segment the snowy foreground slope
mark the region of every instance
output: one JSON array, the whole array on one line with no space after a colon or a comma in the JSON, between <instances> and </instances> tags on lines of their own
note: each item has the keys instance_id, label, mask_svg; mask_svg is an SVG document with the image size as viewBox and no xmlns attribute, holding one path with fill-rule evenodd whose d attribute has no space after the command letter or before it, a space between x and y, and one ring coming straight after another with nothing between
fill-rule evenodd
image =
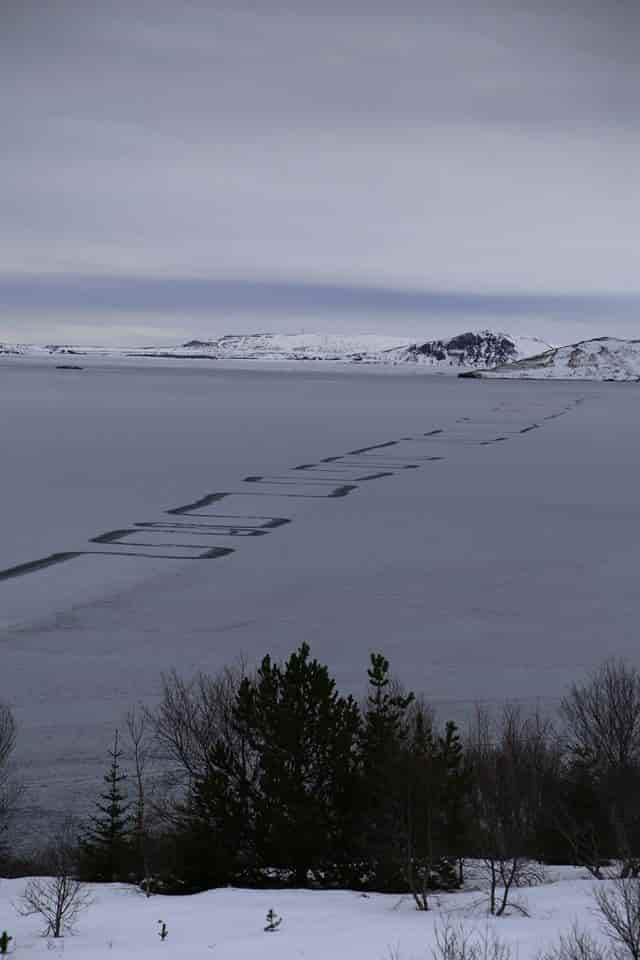
<instances>
[{"instance_id":1,"label":"snowy foreground slope","mask_svg":"<svg viewBox=\"0 0 640 960\"><path fill-rule=\"evenodd\" d=\"M115 358L129 357L154 359L233 360L339 361L353 363L390 364L415 364L441 372L454 372L462 368L491 367L525 358L549 349L549 344L534 337L518 337L486 330L462 333L452 338L413 341L403 337L379 335L279 334L270 333L239 335L226 335L210 340L192 340L178 346L129 348L85 347L66 345L37 346L0 344L0 356L53 357L64 363L75 363L80 358Z\"/></svg>"},{"instance_id":2,"label":"snowy foreground slope","mask_svg":"<svg viewBox=\"0 0 640 960\"><path fill-rule=\"evenodd\" d=\"M580 871L554 867L556 881L518 891L517 898L531 915L527 917L517 912L501 919L487 918L481 891L433 897L431 912L418 913L409 897L371 894L365 896L349 891L254 890L220 889L193 896L144 898L136 889L120 885L93 885L94 903L78 921L76 934L57 941L40 937L38 919L19 917L13 908L25 886L25 880L0 881L0 927L14 936L15 956L61 956L89 960L117 957L155 960L165 954L185 960L214 957L230 960L325 960L329 957L365 960L433 960L436 930L447 922L464 928L477 937L497 935L511 950L512 960L531 960L576 922L599 940L602 936L592 904L592 883ZM271 907L283 920L276 933L264 933L265 914ZM169 935L163 944L158 937L158 920L166 923Z\"/></svg>"},{"instance_id":3,"label":"snowy foreground slope","mask_svg":"<svg viewBox=\"0 0 640 960\"><path fill-rule=\"evenodd\" d=\"M570 345L551 349L537 356L498 366L491 370L481 372L483 377L504 377L513 378L635 381L640 380L640 340L625 340L614 338L603 337L580 342Z\"/></svg>"}]
</instances>

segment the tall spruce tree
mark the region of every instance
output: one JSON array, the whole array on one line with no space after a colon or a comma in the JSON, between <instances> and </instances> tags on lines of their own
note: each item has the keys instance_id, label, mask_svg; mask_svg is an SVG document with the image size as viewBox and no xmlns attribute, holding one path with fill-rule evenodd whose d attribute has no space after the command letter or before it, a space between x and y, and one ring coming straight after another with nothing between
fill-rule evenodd
<instances>
[{"instance_id":1,"label":"tall spruce tree","mask_svg":"<svg viewBox=\"0 0 640 960\"><path fill-rule=\"evenodd\" d=\"M326 666L310 658L310 647L304 643L282 666L265 656L254 680L245 678L239 690L236 713L237 721L258 758L259 774L253 801L256 846L263 864L291 869L296 885L306 885L310 869L329 867L343 850L345 838L344 819L357 784L357 748L360 725L359 709L353 698L340 696Z\"/></svg>"},{"instance_id":2,"label":"tall spruce tree","mask_svg":"<svg viewBox=\"0 0 640 960\"><path fill-rule=\"evenodd\" d=\"M113 746L108 752L111 761L103 779L105 787L95 804L97 813L91 816L86 830L80 841L84 873L92 879L108 882L123 879L127 873L131 856L131 822L130 811L131 805L127 800L123 785L127 778L121 767L122 752L119 746L119 737L117 729L114 736Z\"/></svg>"},{"instance_id":3,"label":"tall spruce tree","mask_svg":"<svg viewBox=\"0 0 640 960\"><path fill-rule=\"evenodd\" d=\"M453 878L453 864L458 865L456 883L461 886L463 880L463 860L468 833L471 781L468 767L465 762L464 750L457 725L452 721L447 721L443 735L438 739L438 754L442 779L441 807L442 825L442 851L445 862L450 865L449 876Z\"/></svg>"},{"instance_id":4,"label":"tall spruce tree","mask_svg":"<svg viewBox=\"0 0 640 960\"><path fill-rule=\"evenodd\" d=\"M369 688L361 742L363 786L363 797L361 827L361 845L363 856L368 865L369 881L378 889L399 890L406 889L406 810L406 750L408 734L408 710L414 699L413 693L405 694L394 687L391 680L389 662L383 655L373 653L368 671Z\"/></svg>"},{"instance_id":5,"label":"tall spruce tree","mask_svg":"<svg viewBox=\"0 0 640 960\"><path fill-rule=\"evenodd\" d=\"M462 882L461 859L463 854L467 820L470 783L464 764L463 749L456 723L448 722L441 734L434 730L430 711L419 702L411 712L410 725L411 731L407 749L407 861L408 883L420 910L428 909L427 891L438 888L452 889Z\"/></svg>"}]
</instances>

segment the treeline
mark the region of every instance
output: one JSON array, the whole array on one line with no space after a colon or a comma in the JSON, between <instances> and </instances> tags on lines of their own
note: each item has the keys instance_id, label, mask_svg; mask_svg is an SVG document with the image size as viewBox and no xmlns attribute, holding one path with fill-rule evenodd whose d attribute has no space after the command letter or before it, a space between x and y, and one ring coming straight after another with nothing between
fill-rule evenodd
<instances>
[{"instance_id":1,"label":"treeline","mask_svg":"<svg viewBox=\"0 0 640 960\"><path fill-rule=\"evenodd\" d=\"M555 719L506 704L496 716L478 709L464 732L453 722L439 723L429 705L393 682L387 660L379 654L371 657L365 703L340 694L328 670L303 644L284 664L265 657L255 674L227 668L214 678L203 674L188 682L175 673L164 678L160 704L152 713L130 713L124 738L114 740L104 786L91 818L79 832L77 855L81 875L92 880L131 879L172 892L196 891L220 885L308 884L411 893L425 910L431 889L453 889L464 881L465 860L482 861L490 879L490 907L495 914L503 910L511 887L521 883L531 862L584 864L598 877L609 860L618 861L623 876L640 876L640 674L622 661L608 661L585 682L571 687Z\"/></svg>"}]
</instances>

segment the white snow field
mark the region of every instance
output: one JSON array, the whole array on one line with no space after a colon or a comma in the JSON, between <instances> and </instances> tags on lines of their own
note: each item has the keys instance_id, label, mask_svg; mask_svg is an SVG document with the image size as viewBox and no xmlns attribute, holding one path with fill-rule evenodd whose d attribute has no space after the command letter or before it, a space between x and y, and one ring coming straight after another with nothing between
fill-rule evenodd
<instances>
[{"instance_id":1,"label":"white snow field","mask_svg":"<svg viewBox=\"0 0 640 960\"><path fill-rule=\"evenodd\" d=\"M0 881L0 927L13 935L16 956L71 957L86 960L105 958L156 958L165 954L185 960L218 957L228 960L278 960L344 958L351 960L432 960L436 928L449 923L481 938L493 934L512 950L512 960L532 960L576 922L597 940L605 941L592 905L592 883L580 871L564 868L549 870L553 882L518 891L517 900L528 908L529 918L514 912L500 919L488 918L479 891L432 897L433 909L427 913L417 912L410 897L370 894L363 896L350 891L318 892L295 890L260 890L220 889L192 896L144 898L138 890L120 885L93 885L94 904L79 918L75 935L57 941L41 937L39 919L18 917L14 908L25 886L25 880ZM275 933L264 933L265 915L271 907L283 920ZM158 935L158 920L167 923L168 939L161 944Z\"/></svg>"},{"instance_id":2,"label":"white snow field","mask_svg":"<svg viewBox=\"0 0 640 960\"><path fill-rule=\"evenodd\" d=\"M406 368L243 366L93 362L81 371L56 369L54 361L0 360L0 432L3 454L0 480L0 653L2 693L14 705L20 729L17 756L26 785L29 823L51 811L83 808L95 796L113 730L131 703L154 703L163 670L212 671L244 654L252 665L267 652L284 658L304 640L331 667L342 689L363 693L369 651L384 651L401 680L433 701L442 718L462 718L476 701L521 698L554 706L568 683L612 653L637 661L640 455L636 384L479 381L429 376Z\"/></svg>"}]
</instances>

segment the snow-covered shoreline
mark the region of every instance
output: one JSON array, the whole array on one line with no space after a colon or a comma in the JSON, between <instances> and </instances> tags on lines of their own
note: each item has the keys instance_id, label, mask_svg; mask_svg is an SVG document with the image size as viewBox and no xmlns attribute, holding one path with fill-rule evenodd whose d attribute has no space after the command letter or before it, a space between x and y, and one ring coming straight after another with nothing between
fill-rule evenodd
<instances>
[{"instance_id":1,"label":"snow-covered shoreline","mask_svg":"<svg viewBox=\"0 0 640 960\"><path fill-rule=\"evenodd\" d=\"M65 363L80 359L139 360L173 359L178 360L241 360L362 363L380 365L413 365L440 372L455 372L464 367L483 367L532 356L550 348L549 344L537 338L512 336L487 330L466 332L452 338L423 340L395 335L363 334L359 335L293 334L266 333L242 335L225 335L209 340L190 340L184 343L134 347L85 346L70 344L0 344L0 357L52 358Z\"/></svg>"},{"instance_id":2,"label":"snow-covered shoreline","mask_svg":"<svg viewBox=\"0 0 640 960\"><path fill-rule=\"evenodd\" d=\"M85 346L69 344L0 344L0 358L42 360L68 369L92 362L235 362L285 364L285 369L303 364L311 368L328 364L413 369L421 372L454 375L468 371L484 378L640 381L640 340L600 337L556 347L537 337L514 336L485 329L462 333L450 338L424 340L374 334L350 335L260 333L243 335L225 335L209 340L191 340L181 344L132 347Z\"/></svg>"}]
</instances>

